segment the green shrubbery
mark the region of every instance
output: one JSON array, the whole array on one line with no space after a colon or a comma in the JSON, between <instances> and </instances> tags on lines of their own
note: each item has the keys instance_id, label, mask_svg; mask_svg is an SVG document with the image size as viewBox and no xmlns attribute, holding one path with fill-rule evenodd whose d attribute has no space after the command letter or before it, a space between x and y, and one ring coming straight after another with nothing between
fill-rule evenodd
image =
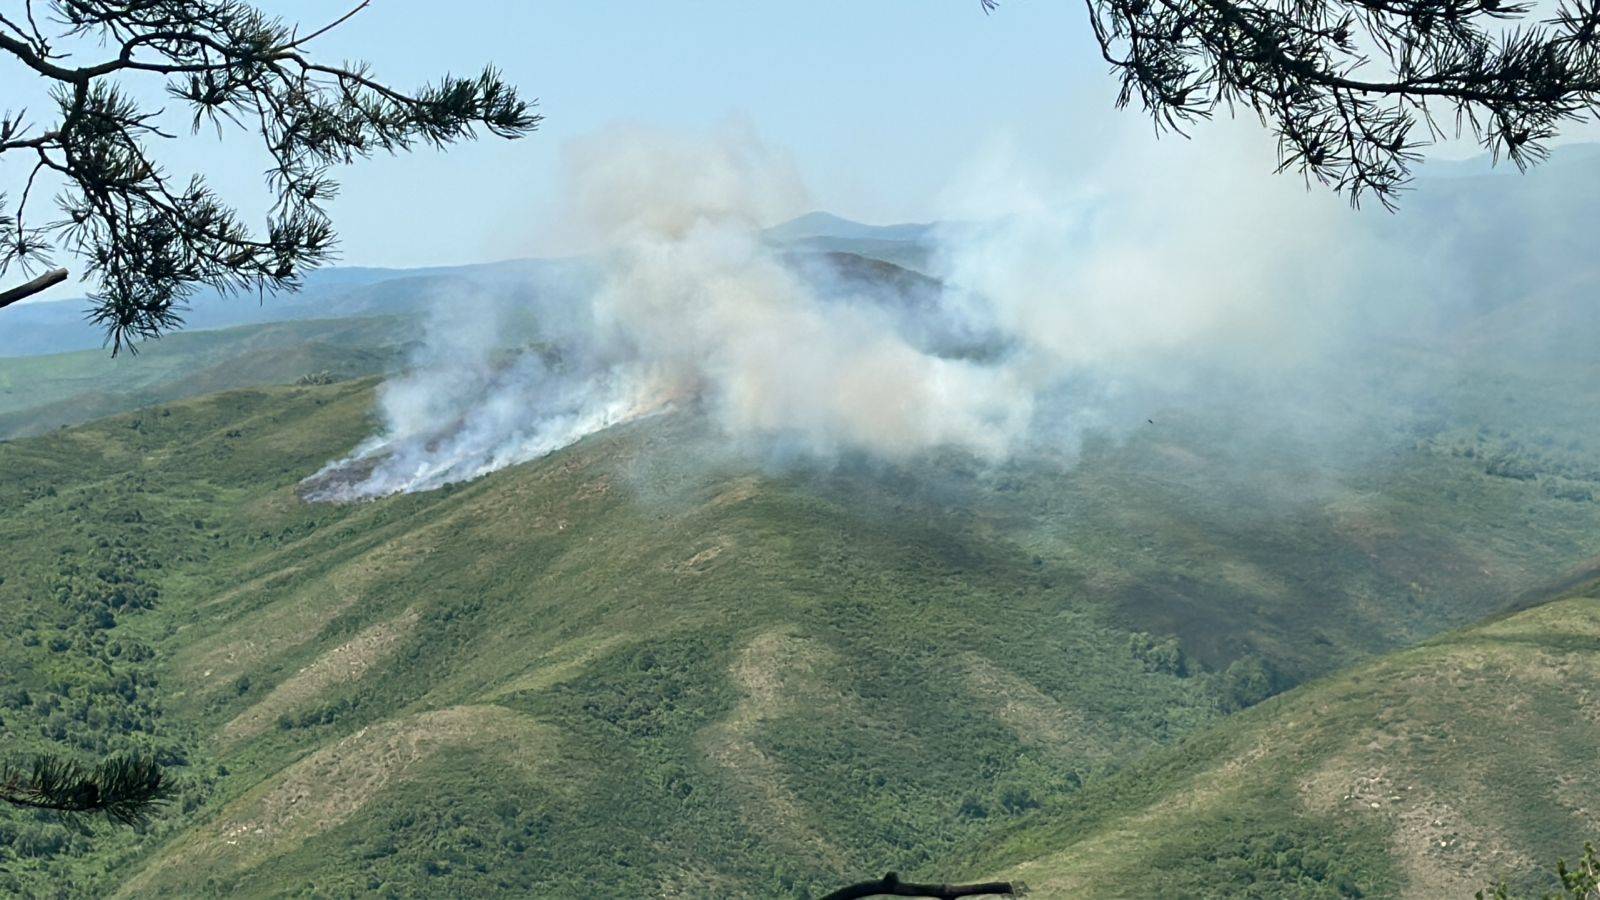
<instances>
[{"instance_id":1,"label":"green shrubbery","mask_svg":"<svg viewBox=\"0 0 1600 900\"><path fill-rule=\"evenodd\" d=\"M1190 674L1188 661L1176 636L1169 636L1159 641L1142 632L1129 635L1129 650L1148 672L1184 677Z\"/></svg>"},{"instance_id":2,"label":"green shrubbery","mask_svg":"<svg viewBox=\"0 0 1600 900\"><path fill-rule=\"evenodd\" d=\"M1548 494L1548 483L1486 478L1477 460L1420 452L1328 499L1283 503L1201 473L1186 481L1147 446L1104 447L1094 464L1072 469L1007 465L994 491L980 467L719 472L676 416L601 437L558 458L436 493L345 508L297 503L288 485L366 436L364 388L342 384L230 395L143 415L139 430L109 422L0 448L0 541L23 560L0 586L4 649L18 676L0 697L5 727L41 745L70 746L121 730L187 767L178 807L209 828L231 803L364 727L451 705L504 704L552 731L551 747L448 749L383 784L357 816L235 869L228 856L168 856L133 835L86 848L33 835L44 856L1 855L25 889L108 870L116 879L158 860L173 892L402 893L582 892L648 896L688 869L732 893L801 896L886 868L941 878L987 870L994 858L951 864L992 836L1043 822L1069 822L1055 846L1098 827L1094 817L1184 789L1181 776L1143 788L1117 773L1215 722L1292 684L1473 616L1504 593L1481 569L1550 572L1593 551L1596 508ZM1388 852L1338 834L1342 853L1316 843L1331 830L1262 814L1245 824L1220 822L1152 864L1151 883L1199 897L1234 890L1306 895L1385 883L1373 864ZM364 675L272 715L276 727L229 747L214 734L320 656L410 609L416 620ZM740 654L774 633L795 645L763 669ZM210 652L236 643L262 653L211 672ZM684 565L713 545L722 551L711 563Z\"/></svg>"},{"instance_id":3,"label":"green shrubbery","mask_svg":"<svg viewBox=\"0 0 1600 900\"><path fill-rule=\"evenodd\" d=\"M1517 898L1537 896L1541 900L1595 900L1600 897L1600 858L1593 843L1586 842L1583 848L1584 852L1575 865L1571 866L1562 858L1557 861L1553 879L1556 889L1525 892L1513 891L1504 880L1486 890L1479 890L1475 895L1478 900L1513 900Z\"/></svg>"},{"instance_id":4,"label":"green shrubbery","mask_svg":"<svg viewBox=\"0 0 1600 900\"><path fill-rule=\"evenodd\" d=\"M1225 711L1237 711L1259 703L1286 687L1259 656L1250 655L1236 660L1215 678L1215 687L1220 704Z\"/></svg>"}]
</instances>

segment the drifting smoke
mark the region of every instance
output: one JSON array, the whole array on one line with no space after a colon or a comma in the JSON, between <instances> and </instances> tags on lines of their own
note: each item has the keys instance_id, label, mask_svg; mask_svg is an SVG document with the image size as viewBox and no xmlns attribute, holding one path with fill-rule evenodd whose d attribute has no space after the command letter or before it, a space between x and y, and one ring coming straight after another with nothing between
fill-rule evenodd
<instances>
[{"instance_id":1,"label":"drifting smoke","mask_svg":"<svg viewBox=\"0 0 1600 900\"><path fill-rule=\"evenodd\" d=\"M1243 177L1213 172L1198 181L1138 173L1139 191L1112 204L1091 196L1061 203L1009 175L980 179L954 211L985 224L945 228L932 264L945 283L918 307L815 265L800 265L764 238L761 227L806 208L799 179L786 159L737 129L701 141L636 129L612 129L570 147L563 227L598 250L589 256L596 268L575 306L547 318L542 336L559 350L506 356L494 310L454 301L413 369L380 391L384 432L306 482L311 499L352 500L436 487L549 453L595 431L682 402L700 405L729 438L819 454L858 451L896 460L937 447L954 447L998 461L1022 444L1047 400L1052 415L1096 419L1096 403L1186 370L1151 365L1151 358L1201 348L1287 343L1266 337L1326 328L1315 297L1336 293L1340 261L1318 246L1329 208L1280 183L1271 203L1238 203ZM983 348L926 339L929 332L983 336ZM1297 297L1293 322L1281 322L1286 285ZM1260 184L1262 166L1236 167ZM1077 391L1062 405L1061 384Z\"/></svg>"},{"instance_id":2,"label":"drifting smoke","mask_svg":"<svg viewBox=\"0 0 1600 900\"><path fill-rule=\"evenodd\" d=\"M653 382L616 368L584 366L534 348L506 356L502 340L507 324L503 307L477 296L438 297L426 330L430 337L406 374L390 379L378 391L385 427L383 433L359 446L350 456L329 464L302 484L302 493L308 500L346 502L401 492L427 490L474 478L515 463L545 455L588 434L663 408L671 398L645 393Z\"/></svg>"}]
</instances>

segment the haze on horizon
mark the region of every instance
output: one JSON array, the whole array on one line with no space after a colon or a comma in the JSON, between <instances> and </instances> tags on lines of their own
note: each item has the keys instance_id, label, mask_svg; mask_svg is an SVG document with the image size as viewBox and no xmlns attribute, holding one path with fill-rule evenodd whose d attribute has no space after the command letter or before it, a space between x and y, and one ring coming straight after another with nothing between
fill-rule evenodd
<instances>
[{"instance_id":1,"label":"haze on horizon","mask_svg":"<svg viewBox=\"0 0 1600 900\"><path fill-rule=\"evenodd\" d=\"M538 97L545 122L527 141L479 141L444 152L423 151L340 169L341 195L328 206L341 231L341 265L407 268L558 255L576 249L562 226L558 208L564 148L617 123L700 133L734 123L790 157L808 192L792 215L820 209L866 223L926 222L962 211L952 197L1001 162L1075 192L1116 189L1136 174L1116 164L1132 154L1151 167L1204 173L1222 157L1245 149L1262 179L1272 179L1271 137L1251 120L1200 130L1191 141L1171 134L1158 138L1142 112L1113 109L1116 85L1096 52L1079 6L1061 3L1013 2L986 16L974 0L927 5L901 0L880 3L740 4L726 0L669 6L639 2L593 5L487 0L455 5L447 16L420 0L384 0L317 40L318 52L330 58L361 59L395 85L408 86L491 60L526 94ZM200 171L250 219L258 219L268 200L258 148L238 135L187 134L187 122L174 123L181 140L158 142L162 158L175 174ZM25 72L8 68L4 87L9 106L42 107L39 84ZM282 0L268 7L311 28L331 16L328 3ZM1477 146L1464 142L1434 147L1431 159L1478 155ZM75 282L49 291L41 300L75 297L83 288ZM1593 130L1574 129L1564 140L1584 140Z\"/></svg>"}]
</instances>

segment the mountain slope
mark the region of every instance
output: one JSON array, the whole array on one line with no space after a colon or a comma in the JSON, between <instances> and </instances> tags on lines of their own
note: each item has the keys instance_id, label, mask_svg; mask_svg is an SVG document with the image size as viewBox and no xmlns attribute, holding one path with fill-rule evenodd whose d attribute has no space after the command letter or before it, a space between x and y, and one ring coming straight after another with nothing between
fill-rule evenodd
<instances>
[{"instance_id":1,"label":"mountain slope","mask_svg":"<svg viewBox=\"0 0 1600 900\"><path fill-rule=\"evenodd\" d=\"M1114 773L1284 686L1493 610L1535 571L1556 571L1600 551L1597 505L1552 498L1538 482L1489 476L1477 461L1424 449L1305 492L1304 458L1287 455L1241 483L1209 433L1177 415L1121 444L1090 445L1079 459L1032 458L990 471L950 454L898 468L851 460L774 466L726 451L693 410L639 421L463 486L353 506L305 505L293 485L371 433L371 382L215 394L0 445L0 545L11 562L0 585L0 647L12 679L0 701L9 753L50 745L94 754L130 745L155 747L186 785L175 809L147 836L113 834L85 843L44 819L0 814L0 852L13 890L190 894L314 892L800 895L886 868L937 878L974 874L1030 857L1013 849L961 859L962 847L988 847L1038 807L1075 808L1121 784ZM1378 889L1402 876L1363 862L1353 876ZM1052 836L1064 848L1095 822Z\"/></svg>"},{"instance_id":2,"label":"mountain slope","mask_svg":"<svg viewBox=\"0 0 1600 900\"><path fill-rule=\"evenodd\" d=\"M1560 593L1560 599L1393 654L1273 699L1101 783L967 857L973 866L1000 864L1047 896L1334 896L1341 895L1466 896L1503 877L1528 891L1553 889L1545 880L1556 856L1569 857L1600 830L1600 776L1589 762L1600 735L1600 586L1591 567L1580 586Z\"/></svg>"},{"instance_id":3,"label":"mountain slope","mask_svg":"<svg viewBox=\"0 0 1600 900\"><path fill-rule=\"evenodd\" d=\"M1030 794L1214 714L1203 684L1146 670L1111 626L1049 594L1030 559L946 522L907 528L853 511L793 483L679 468L678 448L696 443L688 422L659 422L599 437L545 461L445 494L335 511L291 503L276 534L303 517L340 520L289 540L240 573L246 590L195 609L165 682L184 692L187 713L214 730L223 759L250 758L248 787L209 823L172 843L129 889L196 890L210 878L254 892L288 888L311 873L320 884L404 883L429 862L448 893L536 884L553 893L637 894L697 884L763 893L788 883L816 887L892 856L915 866L984 822L975 810L1031 804ZM996 703L991 684L1015 685L1021 705L1037 697L1076 741L1015 759L1024 713ZM286 805L351 781L376 786L311 817ZM475 742L483 727L504 728L511 754ZM469 835L488 846L454 845L433 861L431 848ZM1048 643L1026 637L1047 621L1059 631ZM417 818L449 796L449 816ZM963 790L973 796L970 818L957 816ZM970 773L989 769L993 782L971 782ZM1050 699L1019 668L1050 687Z\"/></svg>"},{"instance_id":4,"label":"mountain slope","mask_svg":"<svg viewBox=\"0 0 1600 900\"><path fill-rule=\"evenodd\" d=\"M229 389L293 382L303 377L346 379L395 370L426 335L430 315L470 307L485 319L493 317L502 334L515 332L582 291L580 266L551 263L505 263L428 275L408 275L387 270L331 269L318 279L318 290L341 290L335 300L318 293L273 299L274 307L251 306L258 317L287 319L225 328L216 326L230 314L225 311L197 316L194 327L137 345L136 350L113 357L105 348L46 354L47 339L29 355L0 356L0 439L29 435L158 403ZM940 300L938 282L895 265L849 253L792 253L784 260L803 275L825 281L827 289L888 307L908 336L935 351L957 354L989 351L993 339L954 330L931 313ZM49 336L23 318L21 333Z\"/></svg>"},{"instance_id":5,"label":"mountain slope","mask_svg":"<svg viewBox=\"0 0 1600 900\"><path fill-rule=\"evenodd\" d=\"M143 345L139 353L113 357L105 349L0 359L0 439L22 436L158 403L229 389L293 382L304 377L343 379L373 375L393 369L403 357L406 346L417 339L421 330L415 321L392 317L285 322L210 331L181 332Z\"/></svg>"}]
</instances>

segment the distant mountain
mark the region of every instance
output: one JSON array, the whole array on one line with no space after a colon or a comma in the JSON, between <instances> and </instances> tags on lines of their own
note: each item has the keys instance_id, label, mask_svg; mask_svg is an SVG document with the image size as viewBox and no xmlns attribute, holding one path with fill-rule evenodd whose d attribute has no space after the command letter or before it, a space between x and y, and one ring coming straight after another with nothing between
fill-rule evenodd
<instances>
[{"instance_id":1,"label":"distant mountain","mask_svg":"<svg viewBox=\"0 0 1600 900\"><path fill-rule=\"evenodd\" d=\"M923 272L927 271L936 243L936 231L941 227L939 223L913 223L881 226L864 224L824 212L813 212L768 229L763 234L769 243L791 252L801 251L822 254L852 254Z\"/></svg>"},{"instance_id":2,"label":"distant mountain","mask_svg":"<svg viewBox=\"0 0 1600 900\"><path fill-rule=\"evenodd\" d=\"M1587 224L1600 206L1600 144L1559 147L1548 162L1520 174L1509 163L1491 167L1488 158L1426 163L1394 215L1375 210L1361 218L1361 228L1453 277L1449 286L1458 304L1446 327L1484 330L1473 322L1477 316L1495 316L1501 307L1558 290L1568 293L1559 302L1586 302L1600 291L1600 262L1594 261ZM475 265L405 269L340 267L311 272L301 293L270 298L199 296L185 314L186 330L204 330L280 321L415 313L454 291L489 290L502 291L536 290L584 271L584 261L527 259ZM818 210L766 229L765 239L787 253L853 254L926 273L938 238L950 236L950 223L865 224ZM0 357L28 356L101 347L104 333L84 321L84 298L17 305L0 313ZM1516 317L1500 316L1492 327L1497 330Z\"/></svg>"},{"instance_id":3,"label":"distant mountain","mask_svg":"<svg viewBox=\"0 0 1600 900\"><path fill-rule=\"evenodd\" d=\"M878 226L856 222L827 212L815 211L766 229L765 235L770 241L787 242L821 238L834 239L909 242L928 240L936 223L910 223Z\"/></svg>"},{"instance_id":4,"label":"distant mountain","mask_svg":"<svg viewBox=\"0 0 1600 900\"><path fill-rule=\"evenodd\" d=\"M1523 174L1513 162L1503 159L1496 162L1489 154L1479 154L1467 158L1454 160L1440 159L1428 159L1414 169L1417 180L1428 180L1486 176L1490 175L1507 176ZM1549 159L1534 168L1541 169L1561 168L1571 165L1594 165L1600 162L1600 144L1588 143L1577 143L1559 146L1552 150Z\"/></svg>"},{"instance_id":5,"label":"distant mountain","mask_svg":"<svg viewBox=\"0 0 1600 900\"><path fill-rule=\"evenodd\" d=\"M1549 162L1519 174L1509 163L1473 174L1437 176L1438 166L1427 166L1412 189L1401 196L1399 211L1361 217L1380 241L1399 250L1431 281L1405 289L1380 278L1368 291L1422 290L1431 295L1427 304L1438 313L1435 338L1464 347L1500 350L1572 351L1574 359L1596 360L1594 348L1600 340L1600 259L1594 254L1591 223L1600 209L1600 146L1560 147Z\"/></svg>"},{"instance_id":6,"label":"distant mountain","mask_svg":"<svg viewBox=\"0 0 1600 900\"><path fill-rule=\"evenodd\" d=\"M574 268L571 260L513 260L488 264L410 269L334 267L308 273L304 288L296 293L267 297L203 294L193 299L184 314L184 331L199 331L296 320L415 314L437 299L461 291L498 291L537 290L546 277L557 278ZM104 344L104 331L85 320L86 298L71 299L14 305L0 314L0 357L31 356L99 348Z\"/></svg>"}]
</instances>

